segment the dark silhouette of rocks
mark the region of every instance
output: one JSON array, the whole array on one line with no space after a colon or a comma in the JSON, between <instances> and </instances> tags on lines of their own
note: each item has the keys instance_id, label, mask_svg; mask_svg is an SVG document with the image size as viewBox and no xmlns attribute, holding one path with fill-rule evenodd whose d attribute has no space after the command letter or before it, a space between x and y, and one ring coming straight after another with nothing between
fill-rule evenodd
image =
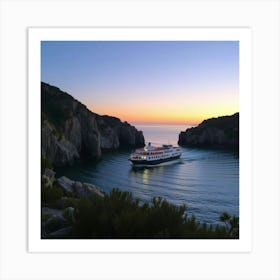
<instances>
[{"instance_id":1,"label":"dark silhouette of rocks","mask_svg":"<svg viewBox=\"0 0 280 280\"><path fill-rule=\"evenodd\" d=\"M194 147L215 148L239 150L239 113L236 113L230 116L224 116L205 120L200 124L196 127L189 128L185 131L180 133L179 137L178 144L182 146Z\"/></svg>"},{"instance_id":2,"label":"dark silhouette of rocks","mask_svg":"<svg viewBox=\"0 0 280 280\"><path fill-rule=\"evenodd\" d=\"M101 116L92 112L84 105L67 93L62 91L58 88L45 83L41 81L41 148L42 158L46 159L51 162L54 166L58 166L73 165L76 161L88 159L93 160L97 160L101 158L103 150L114 150L121 147L130 148L143 147L145 143L143 133L126 122L122 122L117 118L109 116Z\"/></svg>"}]
</instances>

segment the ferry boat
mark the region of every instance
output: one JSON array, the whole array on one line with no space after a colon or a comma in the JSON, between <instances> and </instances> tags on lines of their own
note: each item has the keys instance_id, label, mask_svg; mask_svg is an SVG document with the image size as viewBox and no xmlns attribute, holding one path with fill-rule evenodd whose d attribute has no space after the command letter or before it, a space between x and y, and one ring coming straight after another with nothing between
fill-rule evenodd
<instances>
[{"instance_id":1,"label":"ferry boat","mask_svg":"<svg viewBox=\"0 0 280 280\"><path fill-rule=\"evenodd\" d=\"M160 147L155 147L150 144L152 143L148 143L148 145L141 149L137 149L135 152L131 154L129 159L133 165L155 165L175 160L180 158L181 154L181 151L179 147L173 147L173 145L163 145Z\"/></svg>"}]
</instances>

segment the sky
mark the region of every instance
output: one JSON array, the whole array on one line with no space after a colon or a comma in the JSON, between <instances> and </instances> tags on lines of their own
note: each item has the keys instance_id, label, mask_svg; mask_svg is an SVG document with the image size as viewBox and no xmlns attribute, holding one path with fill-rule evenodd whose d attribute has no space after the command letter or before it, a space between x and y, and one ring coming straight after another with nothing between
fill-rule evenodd
<instances>
[{"instance_id":1,"label":"sky","mask_svg":"<svg viewBox=\"0 0 280 280\"><path fill-rule=\"evenodd\" d=\"M101 115L109 115L117 117L123 121L134 122L197 124L208 118L229 115L239 111L239 41L233 41L41 41L41 81L53 85L70 94L84 104L92 111Z\"/></svg>"}]
</instances>

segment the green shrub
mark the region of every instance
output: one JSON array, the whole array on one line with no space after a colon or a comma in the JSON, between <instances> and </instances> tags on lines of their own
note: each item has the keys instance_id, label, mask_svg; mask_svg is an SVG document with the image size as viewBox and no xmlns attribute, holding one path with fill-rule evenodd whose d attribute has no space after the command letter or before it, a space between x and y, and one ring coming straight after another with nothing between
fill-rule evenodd
<instances>
[{"instance_id":1,"label":"green shrub","mask_svg":"<svg viewBox=\"0 0 280 280\"><path fill-rule=\"evenodd\" d=\"M150 203L140 204L138 199L134 199L130 192L123 192L118 189L113 189L109 194L105 194L104 198L96 195L90 198L84 198L80 199L77 205L75 213L74 233L76 238L108 238L112 239L127 238L174 238L201 238L206 239L238 238L231 233L223 226L215 226L197 223L195 216L188 217L186 214L186 205L178 206L174 205L161 198L153 198Z\"/></svg>"},{"instance_id":2,"label":"green shrub","mask_svg":"<svg viewBox=\"0 0 280 280\"><path fill-rule=\"evenodd\" d=\"M41 189L41 201L47 203L51 203L55 202L60 199L62 198L63 194L63 190L60 188L56 186L48 187L44 186L44 184L42 184Z\"/></svg>"}]
</instances>

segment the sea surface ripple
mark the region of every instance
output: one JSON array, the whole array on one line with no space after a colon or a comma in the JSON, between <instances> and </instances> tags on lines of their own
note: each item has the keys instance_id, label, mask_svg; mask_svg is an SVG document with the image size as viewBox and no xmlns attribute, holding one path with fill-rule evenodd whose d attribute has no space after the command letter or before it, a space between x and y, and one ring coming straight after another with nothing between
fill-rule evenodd
<instances>
[{"instance_id":1,"label":"sea surface ripple","mask_svg":"<svg viewBox=\"0 0 280 280\"><path fill-rule=\"evenodd\" d=\"M239 159L237 155L230 152L215 150L194 149L188 148L182 148L182 157L175 162L168 165L145 168L133 168L128 159L131 151L118 151L103 154L102 160L98 162L82 164L74 167L62 168L56 170L58 176L66 176L73 180L91 183L108 192L115 188L131 192L143 202L149 202L152 197L161 197L166 199L170 202L179 205L186 204L188 215L195 214L198 221L214 224L219 223L219 217L221 213L225 211L232 215L239 215ZM164 143L164 138L160 132L160 128L163 133L169 137L168 142L172 144L176 144L178 134L178 130L168 127L157 126L157 128L148 126L149 130L143 129L145 137L155 141L153 142Z\"/></svg>"}]
</instances>

